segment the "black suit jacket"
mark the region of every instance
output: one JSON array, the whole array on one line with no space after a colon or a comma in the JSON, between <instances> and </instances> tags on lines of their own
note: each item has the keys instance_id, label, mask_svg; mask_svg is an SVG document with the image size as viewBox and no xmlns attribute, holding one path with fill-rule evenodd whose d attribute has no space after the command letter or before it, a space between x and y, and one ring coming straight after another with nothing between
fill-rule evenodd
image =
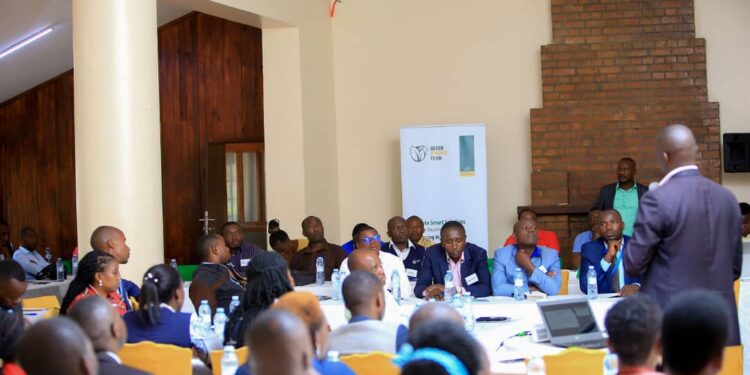
<instances>
[{"instance_id":1,"label":"black suit jacket","mask_svg":"<svg viewBox=\"0 0 750 375\"><path fill-rule=\"evenodd\" d=\"M114 375L151 375L149 373L139 370L117 363L114 358L111 357L103 352L99 352L101 353L97 353L97 357L99 366L99 374Z\"/></svg>"},{"instance_id":2,"label":"black suit jacket","mask_svg":"<svg viewBox=\"0 0 750 375\"><path fill-rule=\"evenodd\" d=\"M617 186L617 183L611 183L613 184L606 185L601 188L598 196L592 208L592 209L607 210L613 209L614 200ZM646 192L648 192L648 187L644 185L640 184L636 182L636 185L638 196L639 201Z\"/></svg>"}]
</instances>

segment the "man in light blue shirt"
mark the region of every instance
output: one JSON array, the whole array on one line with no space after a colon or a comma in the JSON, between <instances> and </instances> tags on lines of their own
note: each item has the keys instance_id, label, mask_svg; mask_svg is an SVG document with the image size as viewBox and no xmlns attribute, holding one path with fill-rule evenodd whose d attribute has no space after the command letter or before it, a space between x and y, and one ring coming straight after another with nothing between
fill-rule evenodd
<instances>
[{"instance_id":1,"label":"man in light blue shirt","mask_svg":"<svg viewBox=\"0 0 750 375\"><path fill-rule=\"evenodd\" d=\"M496 250L494 258L494 268L492 276L492 282L493 296L513 296L515 271L518 267L523 271L524 291L540 291L548 295L557 295L561 285L559 255L555 250L542 246L537 246L537 230L536 221L529 219L521 219L514 226L514 235L518 243L504 247Z\"/></svg>"},{"instance_id":2,"label":"man in light blue shirt","mask_svg":"<svg viewBox=\"0 0 750 375\"><path fill-rule=\"evenodd\" d=\"M20 233L21 241L21 245L17 251L13 254L13 260L19 263L30 277L35 278L49 264L41 254L36 250L37 244L37 234L32 228L28 227L22 228Z\"/></svg>"}]
</instances>

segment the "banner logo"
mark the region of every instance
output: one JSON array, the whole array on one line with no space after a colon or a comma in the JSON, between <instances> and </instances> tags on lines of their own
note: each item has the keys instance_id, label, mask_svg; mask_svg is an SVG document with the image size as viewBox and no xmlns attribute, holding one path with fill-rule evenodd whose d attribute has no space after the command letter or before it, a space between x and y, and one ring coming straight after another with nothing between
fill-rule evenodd
<instances>
[{"instance_id":1,"label":"banner logo","mask_svg":"<svg viewBox=\"0 0 750 375\"><path fill-rule=\"evenodd\" d=\"M426 158L428 149L427 147L423 145L418 145L420 146L410 146L410 155L412 160L416 162L422 162Z\"/></svg>"}]
</instances>

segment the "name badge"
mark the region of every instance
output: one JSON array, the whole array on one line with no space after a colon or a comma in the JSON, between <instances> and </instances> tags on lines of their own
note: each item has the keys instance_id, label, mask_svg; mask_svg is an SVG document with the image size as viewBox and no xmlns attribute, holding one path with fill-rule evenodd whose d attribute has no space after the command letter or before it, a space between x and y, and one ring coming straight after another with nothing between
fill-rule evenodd
<instances>
[{"instance_id":1,"label":"name badge","mask_svg":"<svg viewBox=\"0 0 750 375\"><path fill-rule=\"evenodd\" d=\"M408 268L407 267L406 272L408 277L417 277L418 271L414 269Z\"/></svg>"},{"instance_id":2,"label":"name badge","mask_svg":"<svg viewBox=\"0 0 750 375\"><path fill-rule=\"evenodd\" d=\"M543 265L541 265L537 268L543 273L547 273L547 270L545 266Z\"/></svg>"},{"instance_id":3,"label":"name badge","mask_svg":"<svg viewBox=\"0 0 750 375\"><path fill-rule=\"evenodd\" d=\"M476 274L477 273L474 273L465 278L466 284L468 285L472 285L478 282L478 278Z\"/></svg>"},{"instance_id":4,"label":"name badge","mask_svg":"<svg viewBox=\"0 0 750 375\"><path fill-rule=\"evenodd\" d=\"M250 259L241 259L241 267L247 267L247 266L250 261Z\"/></svg>"}]
</instances>

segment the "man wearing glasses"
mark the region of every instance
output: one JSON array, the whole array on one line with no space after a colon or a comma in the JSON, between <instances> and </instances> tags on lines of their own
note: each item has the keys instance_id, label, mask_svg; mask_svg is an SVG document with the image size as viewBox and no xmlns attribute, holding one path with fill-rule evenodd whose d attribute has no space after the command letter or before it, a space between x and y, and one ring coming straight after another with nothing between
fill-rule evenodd
<instances>
[{"instance_id":1,"label":"man wearing glasses","mask_svg":"<svg viewBox=\"0 0 750 375\"><path fill-rule=\"evenodd\" d=\"M381 237L375 229L369 226L361 228L354 236L356 250L368 250L377 253L382 265L385 275L385 288L390 291L394 291L391 282L394 272L397 272L399 276L400 292L401 298L409 298L412 294L412 288L405 268L400 258L392 254L381 251ZM341 265L341 272L350 273L348 266L348 257Z\"/></svg>"}]
</instances>

